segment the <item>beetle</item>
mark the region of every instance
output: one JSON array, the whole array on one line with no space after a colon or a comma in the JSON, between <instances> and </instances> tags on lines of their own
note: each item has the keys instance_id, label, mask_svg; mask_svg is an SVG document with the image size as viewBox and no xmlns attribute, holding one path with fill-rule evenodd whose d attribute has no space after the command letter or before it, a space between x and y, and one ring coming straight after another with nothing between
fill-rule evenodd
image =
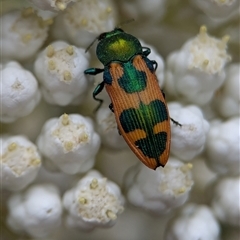
<instances>
[{"instance_id":1,"label":"beetle","mask_svg":"<svg viewBox=\"0 0 240 240\"><path fill-rule=\"evenodd\" d=\"M157 68L157 62L148 58L151 51L148 47L142 47L137 38L125 32L120 28L115 28L114 30L100 34L97 40L99 41L97 46L96 53L97 57L104 66L104 69L96 68L90 68L84 71L85 74L96 75L103 72L103 81L97 86L93 92L93 98L99 102L98 110L104 100L97 98L97 95L105 88L110 97L111 101L109 107L115 116L119 132L123 137L131 149L140 160L148 167L155 170L159 166L164 167L168 160L170 150L171 136L170 119L176 124L181 126L182 125L170 118L166 103L164 94L158 85L158 81L155 72Z\"/></svg>"}]
</instances>

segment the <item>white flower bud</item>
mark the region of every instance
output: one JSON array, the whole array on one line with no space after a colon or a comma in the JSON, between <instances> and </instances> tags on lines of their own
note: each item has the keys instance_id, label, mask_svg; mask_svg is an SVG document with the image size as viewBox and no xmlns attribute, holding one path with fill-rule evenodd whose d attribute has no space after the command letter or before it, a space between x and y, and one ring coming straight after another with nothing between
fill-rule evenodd
<instances>
[{"instance_id":1,"label":"white flower bud","mask_svg":"<svg viewBox=\"0 0 240 240\"><path fill-rule=\"evenodd\" d=\"M201 153L205 145L207 133L209 129L209 124L203 117L201 110L196 106L192 105L184 107L180 104L173 102L168 104L170 115L170 117L181 124L183 126L179 126L171 122L171 130L172 134L171 141L171 153L178 157L180 159L186 161L192 160L196 156Z\"/></svg>"},{"instance_id":2,"label":"white flower bud","mask_svg":"<svg viewBox=\"0 0 240 240\"><path fill-rule=\"evenodd\" d=\"M87 118L77 114L70 114L72 115L63 114L59 119L55 118L48 120L43 127L42 131L40 135L37 140L37 144L41 153L45 158L46 162L52 164L65 173L71 174L82 173L88 171L94 165L95 161L95 156L99 149L100 145L100 139L98 134L94 132L93 125L91 119Z\"/></svg>"},{"instance_id":3,"label":"white flower bud","mask_svg":"<svg viewBox=\"0 0 240 240\"><path fill-rule=\"evenodd\" d=\"M164 239L167 240L195 240L199 239L204 240L220 240L220 227L211 210L207 206L201 205L191 204L187 204L181 211L178 215L174 217L167 227Z\"/></svg>"},{"instance_id":4,"label":"white flower bud","mask_svg":"<svg viewBox=\"0 0 240 240\"><path fill-rule=\"evenodd\" d=\"M31 2L36 6L41 9L43 10L54 11L52 12L61 10L62 11L66 9L69 3L74 2L76 2L76 0L40 0L42 1L36 0L28 0Z\"/></svg>"},{"instance_id":5,"label":"white flower bud","mask_svg":"<svg viewBox=\"0 0 240 240\"><path fill-rule=\"evenodd\" d=\"M213 99L214 106L220 114L222 116L226 118L236 116L238 116L240 111L240 104L239 83L239 79L240 75L239 74L240 68L240 64L230 64L226 69L226 79L223 85L215 95Z\"/></svg>"},{"instance_id":6,"label":"white flower bud","mask_svg":"<svg viewBox=\"0 0 240 240\"><path fill-rule=\"evenodd\" d=\"M116 222L118 215L122 213L123 209L124 199L120 192L120 188L114 183L102 177L100 173L96 171L91 171L80 180L75 187L69 190L64 194L63 201L64 207L68 210L68 215L66 219L66 225L71 228L76 228L88 230L91 230L97 227L109 227L113 226Z\"/></svg>"},{"instance_id":7,"label":"white flower bud","mask_svg":"<svg viewBox=\"0 0 240 240\"><path fill-rule=\"evenodd\" d=\"M1 56L3 60L25 60L33 57L42 45L47 37L47 34L49 26L52 22L52 20L45 21L38 17L31 8L29 8L22 11L24 12L18 11L9 12L0 17L1 27L1 34L0 41L1 43L0 48Z\"/></svg>"},{"instance_id":8,"label":"white flower bud","mask_svg":"<svg viewBox=\"0 0 240 240\"><path fill-rule=\"evenodd\" d=\"M144 18L144 22L147 21L156 22L156 21L161 19L164 14L166 10L165 6L167 1L165 0L147 0L149 1L135 0L131 1L127 0L122 0L120 6L122 10L122 12L128 16L128 18L132 18L136 20L137 21L142 18Z\"/></svg>"},{"instance_id":9,"label":"white flower bud","mask_svg":"<svg viewBox=\"0 0 240 240\"><path fill-rule=\"evenodd\" d=\"M240 119L238 116L227 121L222 123L216 122L211 124L206 143L206 153L207 157L206 162L210 167L213 171L219 174L228 174L235 175L240 173L239 163L240 149L239 141L240 137L239 125Z\"/></svg>"},{"instance_id":10,"label":"white flower bud","mask_svg":"<svg viewBox=\"0 0 240 240\"><path fill-rule=\"evenodd\" d=\"M64 29L69 38L72 42L78 46L84 47L88 47L95 37L101 33L112 30L116 25L115 21L115 17L117 10L112 0L82 0L74 4L67 9L63 16Z\"/></svg>"},{"instance_id":11,"label":"white flower bud","mask_svg":"<svg viewBox=\"0 0 240 240\"><path fill-rule=\"evenodd\" d=\"M35 145L23 136L5 136L0 139L1 152L0 159L0 170L1 168L0 174L1 184L4 188L12 191L16 191L20 190L24 188L32 182L36 177L41 166L41 158L37 150Z\"/></svg>"},{"instance_id":12,"label":"white flower bud","mask_svg":"<svg viewBox=\"0 0 240 240\"><path fill-rule=\"evenodd\" d=\"M201 26L199 35L185 43L181 50L171 53L168 57L166 67L167 69L165 77L166 77L164 90L174 97L179 97L183 101L193 103L199 105L205 105L210 101L214 93L221 85L225 78L225 72L224 68L226 64L230 59L230 56L226 53L227 44L229 37L226 36L221 40L211 37L207 34L207 30L205 26Z\"/></svg>"},{"instance_id":13,"label":"white flower bud","mask_svg":"<svg viewBox=\"0 0 240 240\"><path fill-rule=\"evenodd\" d=\"M70 104L79 104L83 100L84 94L87 89L88 85L88 79L84 74L84 70L88 67L88 63L89 54L85 54L85 50L74 46L69 45L66 43L61 41L57 41L48 46L45 50L41 52L35 62L35 72L38 79L41 82L42 86L41 90L44 98L48 103L63 106Z\"/></svg>"},{"instance_id":14,"label":"white flower bud","mask_svg":"<svg viewBox=\"0 0 240 240\"><path fill-rule=\"evenodd\" d=\"M57 230L61 223L61 219L62 209L61 201L58 190L54 185L48 184L43 184L41 185L34 185L32 186L24 192L18 193L11 196L9 200L8 205L9 213L7 221L8 226L14 231L19 233L26 233L33 237L46 239L52 233Z\"/></svg>"},{"instance_id":15,"label":"white flower bud","mask_svg":"<svg viewBox=\"0 0 240 240\"><path fill-rule=\"evenodd\" d=\"M237 14L239 6L239 1L237 0L192 0L192 3L198 7L206 13L209 17L217 19L229 19L229 17L230 17Z\"/></svg>"},{"instance_id":16,"label":"white flower bud","mask_svg":"<svg viewBox=\"0 0 240 240\"><path fill-rule=\"evenodd\" d=\"M37 80L35 78L32 73L24 69L16 62L10 62L4 66L0 67L0 71L1 79L0 77L1 88L5 90L0 92L1 105L0 118L1 122L12 122L31 113L36 106L40 100L41 96L38 86Z\"/></svg>"},{"instance_id":17,"label":"white flower bud","mask_svg":"<svg viewBox=\"0 0 240 240\"><path fill-rule=\"evenodd\" d=\"M169 161L164 168L159 167L154 171L141 164L137 166L132 167L125 177L125 185L127 192L127 197L130 203L134 205L151 211L152 212L160 214L166 213L175 208L180 206L184 204L188 198L191 188L193 184L191 173L192 164L185 164L176 159L170 157Z\"/></svg>"},{"instance_id":18,"label":"white flower bud","mask_svg":"<svg viewBox=\"0 0 240 240\"><path fill-rule=\"evenodd\" d=\"M239 201L240 185L240 180L239 176L235 178L231 177L226 177L218 180L215 185L213 189L211 189L211 193L212 197L211 203L212 209L215 215L222 223L236 227L239 229L240 225L239 218L240 220L240 205L238 199Z\"/></svg>"},{"instance_id":19,"label":"white flower bud","mask_svg":"<svg viewBox=\"0 0 240 240\"><path fill-rule=\"evenodd\" d=\"M101 107L97 112L96 116L97 128L102 140L103 144L108 147L110 148L117 149L122 149L127 147L127 145L123 138L120 134L118 130L117 125L114 114L110 111L109 107Z\"/></svg>"}]
</instances>

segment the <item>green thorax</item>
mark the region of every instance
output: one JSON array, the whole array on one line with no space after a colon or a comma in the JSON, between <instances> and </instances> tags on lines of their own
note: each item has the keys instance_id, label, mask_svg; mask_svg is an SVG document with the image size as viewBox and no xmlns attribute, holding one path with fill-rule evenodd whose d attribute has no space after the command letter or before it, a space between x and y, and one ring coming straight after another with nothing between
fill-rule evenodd
<instances>
[{"instance_id":1,"label":"green thorax","mask_svg":"<svg viewBox=\"0 0 240 240\"><path fill-rule=\"evenodd\" d=\"M99 38L99 42L97 48L96 53L99 59L103 64L104 65L108 65L111 61L125 62L129 61L132 57L138 54L142 54L142 47L138 39L131 35L124 32L120 29L115 28L113 31L101 34Z\"/></svg>"}]
</instances>

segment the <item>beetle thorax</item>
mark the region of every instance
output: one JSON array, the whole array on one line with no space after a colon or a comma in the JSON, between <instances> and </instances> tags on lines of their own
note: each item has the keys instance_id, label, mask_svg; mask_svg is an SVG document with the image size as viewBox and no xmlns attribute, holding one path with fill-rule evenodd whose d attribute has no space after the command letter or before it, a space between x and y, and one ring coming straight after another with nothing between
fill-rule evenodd
<instances>
[{"instance_id":1,"label":"beetle thorax","mask_svg":"<svg viewBox=\"0 0 240 240\"><path fill-rule=\"evenodd\" d=\"M100 61L105 65L109 64L109 63L114 61L121 62L126 62L128 61L134 56L142 53L142 48L140 43L136 38L131 35L124 33L119 33L121 34L114 35L106 38L100 41L97 47L97 55Z\"/></svg>"}]
</instances>

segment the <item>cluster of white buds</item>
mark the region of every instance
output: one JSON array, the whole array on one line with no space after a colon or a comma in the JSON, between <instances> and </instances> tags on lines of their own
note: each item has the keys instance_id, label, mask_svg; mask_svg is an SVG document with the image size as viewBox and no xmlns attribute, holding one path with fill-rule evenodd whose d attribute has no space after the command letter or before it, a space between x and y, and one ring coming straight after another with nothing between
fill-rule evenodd
<instances>
[{"instance_id":1,"label":"cluster of white buds","mask_svg":"<svg viewBox=\"0 0 240 240\"><path fill-rule=\"evenodd\" d=\"M61 240L70 239L119 239L210 240L239 240L240 213L239 202L240 171L239 118L240 108L239 79L239 0L193 0L189 1L161 0L124 0L120 1L102 0L12 0L2 2L0 49L0 122L1 126L0 147L1 220L4 239L21 238ZM164 153L158 155L160 163L164 154L170 157L165 166L153 170L144 165L137 157L138 153L150 156L158 146ZM149 92L149 84L153 81L158 83L156 95L154 89ZM161 105L157 111L150 104L161 101ZM150 139L154 142L154 149L144 142ZM167 135L167 141L163 138L155 144L155 139ZM123 62L120 56L130 56ZM142 102L147 108L138 108ZM113 105L108 94L110 88ZM147 74L149 69L155 76ZM135 40L127 34L134 36Z\"/></svg>"},{"instance_id":2,"label":"cluster of white buds","mask_svg":"<svg viewBox=\"0 0 240 240\"><path fill-rule=\"evenodd\" d=\"M44 158L47 167L57 169L69 174L83 173L87 171L92 168L95 162L95 156L100 146L100 139L98 134L94 132L92 120L77 114L70 114L72 115L63 114L59 119L55 118L48 120L43 127L42 131L37 140L37 144L40 151Z\"/></svg>"}]
</instances>

